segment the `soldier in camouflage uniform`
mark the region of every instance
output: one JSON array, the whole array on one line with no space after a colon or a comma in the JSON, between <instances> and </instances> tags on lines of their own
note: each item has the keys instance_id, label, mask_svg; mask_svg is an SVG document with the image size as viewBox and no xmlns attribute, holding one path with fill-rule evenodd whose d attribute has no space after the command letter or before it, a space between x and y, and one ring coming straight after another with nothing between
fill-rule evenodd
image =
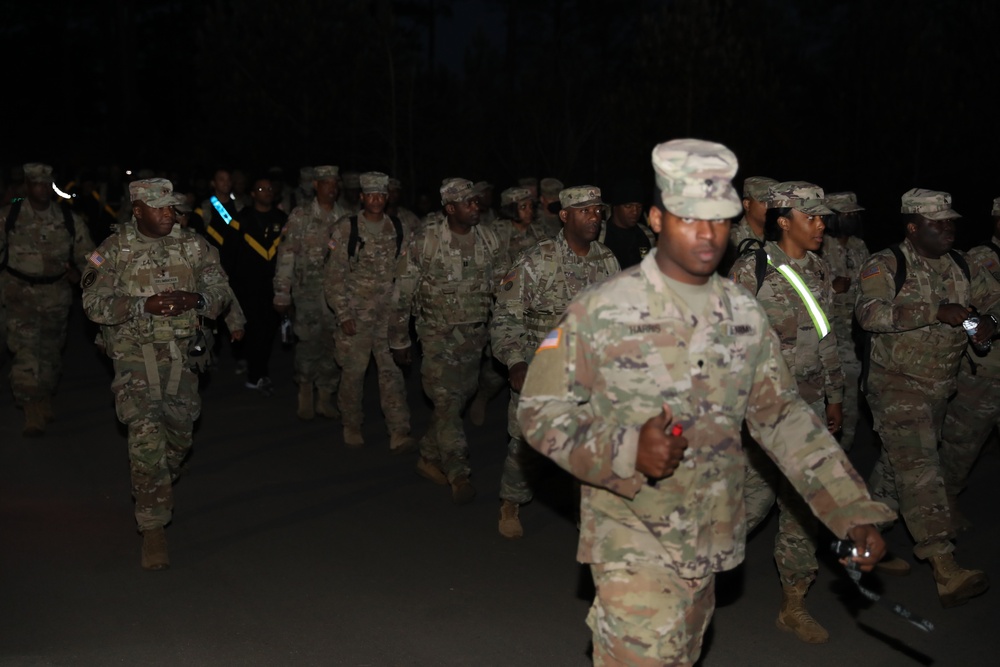
<instances>
[{"instance_id":1,"label":"soldier in camouflage uniform","mask_svg":"<svg viewBox=\"0 0 1000 667\"><path fill-rule=\"evenodd\" d=\"M397 453L411 449L415 444L410 436L410 415L402 371L392 358L388 342L388 329L392 300L393 284L398 262L406 260L401 253L410 234L399 218L392 218L384 213L388 194L389 176L379 172L367 172L360 175L362 209L360 215L341 218L334 226L329 244L330 250L325 269L325 290L327 302L340 322L335 332L337 360L343 371L338 399L342 419L345 445L356 447L364 444L361 428L363 420L362 398L366 372L373 354L377 367L381 404L390 435L390 449Z\"/></svg>"},{"instance_id":2,"label":"soldier in camouflage uniform","mask_svg":"<svg viewBox=\"0 0 1000 667\"><path fill-rule=\"evenodd\" d=\"M339 176L337 166L316 166L314 170L315 198L308 204L293 210L284 229L282 242L278 247L277 263L274 280L274 306L282 315L292 310L294 330L298 339L294 356L295 380L299 385L297 416L305 420L313 419L316 412L331 419L341 418L334 402L340 382L341 371L335 360L335 334L337 327L336 317L329 308L324 294L324 264L334 223L348 213L336 201ZM314 386L319 396L314 399Z\"/></svg>"},{"instance_id":3,"label":"soldier in camouflage uniform","mask_svg":"<svg viewBox=\"0 0 1000 667\"><path fill-rule=\"evenodd\" d=\"M561 181L555 178L549 177L542 179L538 186L538 204L536 210L536 219L535 223L547 238L554 238L561 228L561 222L557 212L553 212L551 208L559 202L559 194L565 187Z\"/></svg>"},{"instance_id":4,"label":"soldier in camouflage uniform","mask_svg":"<svg viewBox=\"0 0 1000 667\"><path fill-rule=\"evenodd\" d=\"M957 497L965 487L967 479L984 443L1000 419L1000 351L994 346L986 354L976 354L971 351L962 359L956 381L957 391L949 402L943 428L939 452L943 477L954 529L957 533L972 526L958 509ZM990 284L993 293L1000 293L1000 198L996 198L992 205L993 227L992 239L986 244L972 248L967 254L969 262L978 264Z\"/></svg>"},{"instance_id":5,"label":"soldier in camouflage uniform","mask_svg":"<svg viewBox=\"0 0 1000 667\"><path fill-rule=\"evenodd\" d=\"M832 312L833 290L830 267L815 253L822 245L825 226L822 216L832 213L823 203L824 190L810 183L792 181L770 185L764 232L767 239L763 251L747 251L736 262L729 277L757 296L778 338L782 356L794 379L800 396L826 425L831 434L840 431L842 420L843 380L836 339L826 314ZM782 587L782 602L776 622L779 629L792 632L806 643L825 643L830 635L808 612L803 600L819 569L816 557L818 524L793 488L773 468L773 463L752 443L747 443L748 462L744 491L747 527L750 532L767 516L776 498L771 484L778 486L779 526L774 545L774 555ZM763 281L757 281L762 269Z\"/></svg>"},{"instance_id":6,"label":"soldier in camouflage uniform","mask_svg":"<svg viewBox=\"0 0 1000 667\"><path fill-rule=\"evenodd\" d=\"M491 226L497 221L497 214L493 207L493 196L494 188L493 184L486 181L479 181L474 184L474 188L476 192L477 202L480 212L480 225Z\"/></svg>"},{"instance_id":7,"label":"soldier in camouflage uniform","mask_svg":"<svg viewBox=\"0 0 1000 667\"><path fill-rule=\"evenodd\" d=\"M988 276L978 263L966 261L960 253L950 254L955 237L955 219L960 217L952 208L949 193L914 188L902 195L906 237L898 249L905 260L906 277L898 292L895 287L897 260L890 248L874 254L862 265L856 313L860 327L872 334L869 372L865 389L874 420L874 428L882 440L883 450L868 482L874 497L898 502L899 510L915 543L914 555L931 563L941 604L946 607L960 605L989 588L984 572L960 568L953 557L953 531L938 451L938 446L949 396L955 392L959 362L969 340L961 324L977 307L982 314L974 341L987 341L997 329L986 313L996 314L998 294L992 291ZM966 264L970 273L967 279L962 264Z\"/></svg>"},{"instance_id":8,"label":"soldier in camouflage uniform","mask_svg":"<svg viewBox=\"0 0 1000 667\"><path fill-rule=\"evenodd\" d=\"M516 262L523 251L548 238L544 229L539 225L534 223L534 208L529 189L521 187L512 187L501 192L501 217L492 227L506 252L506 260L509 266Z\"/></svg>"},{"instance_id":9,"label":"soldier in camouflage uniform","mask_svg":"<svg viewBox=\"0 0 1000 667\"><path fill-rule=\"evenodd\" d=\"M411 240L397 276L395 316L390 324L390 344L394 359L403 366L410 362L409 317L412 311L416 318L416 330L423 349L421 372L424 390L434 403L431 422L421 442L417 473L438 484L450 485L454 502L460 504L471 502L476 492L469 478L468 446L462 422L462 409L476 389L479 367L488 339L488 324L494 291L506 269L502 249L492 229L478 227L479 214L472 182L458 178L446 181L440 189L445 218L425 225Z\"/></svg>"},{"instance_id":10,"label":"soldier in camouflage uniform","mask_svg":"<svg viewBox=\"0 0 1000 667\"><path fill-rule=\"evenodd\" d=\"M360 174L354 171L344 172L342 179L337 183L341 186L338 192L339 198L336 200L340 207L345 213L355 214L360 211Z\"/></svg>"},{"instance_id":11,"label":"soldier in camouflage uniform","mask_svg":"<svg viewBox=\"0 0 1000 667\"><path fill-rule=\"evenodd\" d=\"M861 228L861 212L865 210L858 203L854 192L827 193L826 204L835 214L828 218L821 254L832 271L834 293L831 323L837 338L838 350L844 375L843 425L839 439L841 446L848 452L853 445L859 415L858 384L862 367L853 333L854 309L858 288L858 277L861 266L871 254L860 236Z\"/></svg>"},{"instance_id":12,"label":"soldier in camouflage uniform","mask_svg":"<svg viewBox=\"0 0 1000 667\"><path fill-rule=\"evenodd\" d=\"M511 391L508 413L508 454L504 464L500 493L501 505L498 529L502 536L516 539L524 535L519 516L519 506L530 502L532 495L525 473L526 458L533 453L523 440L516 418L517 401L532 354L544 337L557 323L571 300L584 289L618 272L620 267L611 250L597 241L605 208L600 189L593 186L580 186L565 189L560 193L562 228L555 238L542 241L525 252L499 285L491 335L495 357L508 367Z\"/></svg>"},{"instance_id":13,"label":"soldier in camouflage uniform","mask_svg":"<svg viewBox=\"0 0 1000 667\"><path fill-rule=\"evenodd\" d=\"M4 207L0 214L0 310L6 315L0 318L0 325L6 320L6 340L13 357L10 377L15 403L25 410L24 436L37 436L43 433L47 422L54 418L52 402L61 370L61 361L73 296L72 283L76 283L94 246L85 223L65 205L53 203L52 166L30 162L24 165L27 198Z\"/></svg>"},{"instance_id":14,"label":"soldier in camouflage uniform","mask_svg":"<svg viewBox=\"0 0 1000 667\"><path fill-rule=\"evenodd\" d=\"M191 368L196 357L208 354L206 340L200 331L199 316L217 317L234 299L216 250L201 237L176 227L172 206L179 201L168 179L145 179L129 184L135 222L128 222L89 256L90 265L82 279L84 312L103 329L107 351L113 360L116 375L111 386L119 419L128 426L128 445L136 519L143 536L141 564L144 569L159 570L169 566L164 528L171 520L173 504L172 484L191 445L194 420L198 418L201 406L197 377Z\"/></svg>"},{"instance_id":15,"label":"soldier in camouflage uniform","mask_svg":"<svg viewBox=\"0 0 1000 667\"><path fill-rule=\"evenodd\" d=\"M768 188L778 183L774 178L755 176L744 179L742 203L744 214L738 223L731 226L730 233L730 245L724 258L720 265L720 271L727 276L740 253L740 247L746 239L753 239L763 244L765 240L764 235L765 216L767 207Z\"/></svg>"},{"instance_id":16,"label":"soldier in camouflage uniform","mask_svg":"<svg viewBox=\"0 0 1000 667\"><path fill-rule=\"evenodd\" d=\"M421 223L419 217L412 211L400 205L402 193L402 185L400 180L395 178L389 178L388 195L385 211L387 215L398 217L403 223L409 234L415 233L420 227Z\"/></svg>"},{"instance_id":17,"label":"soldier in camouflage uniform","mask_svg":"<svg viewBox=\"0 0 1000 667\"><path fill-rule=\"evenodd\" d=\"M872 524L892 518L890 509L869 499L865 486L823 423L800 397L763 308L746 291L714 273L728 243L730 219L739 213L739 199L729 182L737 169L736 157L722 145L691 139L658 144L652 155L660 194L649 216L651 227L658 235L657 248L639 264L578 295L557 327L543 339L530 365L519 402L518 417L527 442L584 482L578 560L591 565L597 593L587 621L593 631L594 665L690 665L698 660L703 633L714 611L714 573L736 567L744 557L745 538L740 430L743 419L815 512L839 538L850 538L866 556L852 558L866 571L884 554L885 543Z\"/></svg>"}]
</instances>

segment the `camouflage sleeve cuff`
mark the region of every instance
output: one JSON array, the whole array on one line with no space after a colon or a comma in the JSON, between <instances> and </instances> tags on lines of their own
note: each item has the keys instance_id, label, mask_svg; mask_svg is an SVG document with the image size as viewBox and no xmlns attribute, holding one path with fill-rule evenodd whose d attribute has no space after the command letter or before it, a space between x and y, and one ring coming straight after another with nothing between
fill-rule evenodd
<instances>
[{"instance_id":1,"label":"camouflage sleeve cuff","mask_svg":"<svg viewBox=\"0 0 1000 667\"><path fill-rule=\"evenodd\" d=\"M134 302L131 308L132 313L135 318L146 316L145 307L146 302L149 297L134 297Z\"/></svg>"},{"instance_id":2,"label":"camouflage sleeve cuff","mask_svg":"<svg viewBox=\"0 0 1000 667\"><path fill-rule=\"evenodd\" d=\"M397 350L406 349L410 348L412 344L409 341L404 344L397 344L393 342L390 342L390 350Z\"/></svg>"},{"instance_id":3,"label":"camouflage sleeve cuff","mask_svg":"<svg viewBox=\"0 0 1000 667\"><path fill-rule=\"evenodd\" d=\"M509 356L505 359L503 361L506 365L509 370L520 363L527 363L527 359L522 355L514 354Z\"/></svg>"},{"instance_id":4,"label":"camouflage sleeve cuff","mask_svg":"<svg viewBox=\"0 0 1000 667\"><path fill-rule=\"evenodd\" d=\"M843 387L832 389L827 389L826 394L827 402L830 404L834 404L843 403L844 397L844 392Z\"/></svg>"},{"instance_id":5,"label":"camouflage sleeve cuff","mask_svg":"<svg viewBox=\"0 0 1000 667\"><path fill-rule=\"evenodd\" d=\"M852 528L863 525L876 525L889 523L897 517L896 513L884 504L867 498L858 500L836 509L820 517L824 524L840 539L846 539L848 531Z\"/></svg>"},{"instance_id":6,"label":"camouflage sleeve cuff","mask_svg":"<svg viewBox=\"0 0 1000 667\"><path fill-rule=\"evenodd\" d=\"M639 433L638 428L621 428L618 434L612 435L611 442L619 443L613 449L611 465L614 476L624 479L634 478L637 472L635 467L638 449Z\"/></svg>"},{"instance_id":7,"label":"camouflage sleeve cuff","mask_svg":"<svg viewBox=\"0 0 1000 667\"><path fill-rule=\"evenodd\" d=\"M288 306L292 305L292 299L290 293L275 293L273 300L273 305L278 306Z\"/></svg>"}]
</instances>

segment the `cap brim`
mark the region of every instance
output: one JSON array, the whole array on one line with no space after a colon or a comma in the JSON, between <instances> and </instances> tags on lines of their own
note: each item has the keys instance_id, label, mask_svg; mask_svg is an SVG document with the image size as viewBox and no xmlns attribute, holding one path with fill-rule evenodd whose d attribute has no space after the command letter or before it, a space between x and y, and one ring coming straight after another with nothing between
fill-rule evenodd
<instances>
[{"instance_id":1,"label":"cap brim","mask_svg":"<svg viewBox=\"0 0 1000 667\"><path fill-rule=\"evenodd\" d=\"M799 205L792 206L792 208L796 209L808 215L830 215L836 213L820 201L817 203L806 203Z\"/></svg>"},{"instance_id":2,"label":"cap brim","mask_svg":"<svg viewBox=\"0 0 1000 667\"><path fill-rule=\"evenodd\" d=\"M589 200L575 203L563 208L579 208L594 205L602 205L605 203L599 198Z\"/></svg>"},{"instance_id":3,"label":"cap brim","mask_svg":"<svg viewBox=\"0 0 1000 667\"><path fill-rule=\"evenodd\" d=\"M719 198L699 198L677 195L663 196L662 201L667 211L679 217L703 220L713 220L733 218L743 213L742 201L733 189L732 191Z\"/></svg>"},{"instance_id":4,"label":"cap brim","mask_svg":"<svg viewBox=\"0 0 1000 667\"><path fill-rule=\"evenodd\" d=\"M921 216L927 219L936 221L939 220L955 219L963 217L961 215L952 209L946 209L946 210L929 213L920 213Z\"/></svg>"},{"instance_id":5,"label":"cap brim","mask_svg":"<svg viewBox=\"0 0 1000 667\"><path fill-rule=\"evenodd\" d=\"M859 205L855 204L845 204L838 207L829 207L836 213L842 214L860 212L866 210L865 208Z\"/></svg>"},{"instance_id":6,"label":"cap brim","mask_svg":"<svg viewBox=\"0 0 1000 667\"><path fill-rule=\"evenodd\" d=\"M177 195L172 193L148 200L138 200L144 202L149 208L163 208L171 206L176 206L182 204L185 200Z\"/></svg>"}]
</instances>

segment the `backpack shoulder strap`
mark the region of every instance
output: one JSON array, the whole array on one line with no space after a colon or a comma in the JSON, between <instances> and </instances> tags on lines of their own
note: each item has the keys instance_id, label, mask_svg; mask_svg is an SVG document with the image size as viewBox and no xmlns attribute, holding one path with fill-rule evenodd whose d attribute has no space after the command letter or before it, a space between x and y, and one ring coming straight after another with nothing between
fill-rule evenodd
<instances>
[{"instance_id":1,"label":"backpack shoulder strap","mask_svg":"<svg viewBox=\"0 0 1000 667\"><path fill-rule=\"evenodd\" d=\"M398 258L400 254L403 240L403 226L400 218L391 214L389 217L393 225L395 231L396 245L396 257ZM356 228L356 216L352 216L352 229Z\"/></svg>"},{"instance_id":2,"label":"backpack shoulder strap","mask_svg":"<svg viewBox=\"0 0 1000 667\"><path fill-rule=\"evenodd\" d=\"M959 266L967 281L971 283L971 273L970 268L963 254L956 250L953 249L948 251L948 253L956 264Z\"/></svg>"},{"instance_id":3,"label":"backpack shoulder strap","mask_svg":"<svg viewBox=\"0 0 1000 667\"><path fill-rule=\"evenodd\" d=\"M907 274L907 269L905 256L902 251L899 244L888 246L895 257L896 261L896 269L894 275L895 296L899 293L906 280ZM966 265L966 271L969 269Z\"/></svg>"},{"instance_id":4,"label":"backpack shoulder strap","mask_svg":"<svg viewBox=\"0 0 1000 667\"><path fill-rule=\"evenodd\" d=\"M359 232L358 215L353 215L349 217L350 227L348 245L348 258L352 259L356 252L359 241Z\"/></svg>"},{"instance_id":5,"label":"backpack shoulder strap","mask_svg":"<svg viewBox=\"0 0 1000 667\"><path fill-rule=\"evenodd\" d=\"M762 246L753 250L755 261L755 270L756 286L755 295L758 294L766 277L768 266L768 259L766 250Z\"/></svg>"}]
</instances>

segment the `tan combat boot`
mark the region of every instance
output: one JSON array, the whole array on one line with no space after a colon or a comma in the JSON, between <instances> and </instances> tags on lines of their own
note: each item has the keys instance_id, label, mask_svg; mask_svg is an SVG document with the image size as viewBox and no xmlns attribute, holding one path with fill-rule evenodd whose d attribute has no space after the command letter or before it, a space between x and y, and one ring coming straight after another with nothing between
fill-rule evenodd
<instances>
[{"instance_id":1,"label":"tan combat boot","mask_svg":"<svg viewBox=\"0 0 1000 667\"><path fill-rule=\"evenodd\" d=\"M448 478L438 464L427 459L422 456L418 458L416 473L438 485L448 485Z\"/></svg>"},{"instance_id":2,"label":"tan combat boot","mask_svg":"<svg viewBox=\"0 0 1000 667\"><path fill-rule=\"evenodd\" d=\"M24 403L25 423L21 434L28 437L36 437L40 436L44 433L46 421L41 400L32 400Z\"/></svg>"},{"instance_id":3,"label":"tan combat boot","mask_svg":"<svg viewBox=\"0 0 1000 667\"><path fill-rule=\"evenodd\" d=\"M783 586L781 607L776 622L776 626L783 631L792 632L801 640L807 643L815 644L826 643L829 639L829 634L810 614L804 604L804 597L811 583L810 581L803 579L798 581L792 586Z\"/></svg>"},{"instance_id":4,"label":"tan combat boot","mask_svg":"<svg viewBox=\"0 0 1000 667\"><path fill-rule=\"evenodd\" d=\"M350 425L345 425L343 428L343 437L345 444L349 447L360 447L364 445L364 441L360 426Z\"/></svg>"},{"instance_id":5,"label":"tan combat boot","mask_svg":"<svg viewBox=\"0 0 1000 667\"><path fill-rule=\"evenodd\" d=\"M299 386L297 417L304 420L312 420L315 416L313 389L312 383L304 383Z\"/></svg>"},{"instance_id":6,"label":"tan combat boot","mask_svg":"<svg viewBox=\"0 0 1000 667\"><path fill-rule=\"evenodd\" d=\"M499 533L504 537L510 539L516 539L523 536L523 528L519 518L519 504L508 500L503 500L500 508Z\"/></svg>"},{"instance_id":7,"label":"tan combat boot","mask_svg":"<svg viewBox=\"0 0 1000 667\"><path fill-rule=\"evenodd\" d=\"M970 530L973 526L971 521L959 510L957 496L948 495L947 500L951 517L953 531L957 534Z\"/></svg>"},{"instance_id":8,"label":"tan combat boot","mask_svg":"<svg viewBox=\"0 0 1000 667\"><path fill-rule=\"evenodd\" d=\"M169 566L169 560L165 535L165 531L163 527L156 528L143 531L142 535L143 539L141 555L141 565L143 569L153 571L167 569Z\"/></svg>"},{"instance_id":9,"label":"tan combat boot","mask_svg":"<svg viewBox=\"0 0 1000 667\"><path fill-rule=\"evenodd\" d=\"M334 393L320 389L318 393L316 413L329 419L338 420L341 418L341 414L335 403L336 396Z\"/></svg>"},{"instance_id":10,"label":"tan combat boot","mask_svg":"<svg viewBox=\"0 0 1000 667\"><path fill-rule=\"evenodd\" d=\"M460 505L471 503L474 499L476 495L476 490L470 481L468 475L459 475L451 483L453 502Z\"/></svg>"},{"instance_id":11,"label":"tan combat boot","mask_svg":"<svg viewBox=\"0 0 1000 667\"><path fill-rule=\"evenodd\" d=\"M937 590L942 607L949 608L965 604L968 600L985 592L989 587L988 577L983 571L965 569L960 567L955 560L952 553L948 553L930 557L929 559L937 586Z\"/></svg>"},{"instance_id":12,"label":"tan combat boot","mask_svg":"<svg viewBox=\"0 0 1000 667\"><path fill-rule=\"evenodd\" d=\"M394 454L401 454L413 451L416 447L416 441L409 433L403 432L394 432L390 434L390 452Z\"/></svg>"},{"instance_id":13,"label":"tan combat boot","mask_svg":"<svg viewBox=\"0 0 1000 667\"><path fill-rule=\"evenodd\" d=\"M910 564L905 560L888 552L885 557L875 565L875 569L878 573L894 576L906 576L910 574L911 568Z\"/></svg>"},{"instance_id":14,"label":"tan combat boot","mask_svg":"<svg viewBox=\"0 0 1000 667\"><path fill-rule=\"evenodd\" d=\"M468 413L470 420L475 426L482 426L485 421L485 417L486 409L489 398L486 392L480 391L477 392L469 406Z\"/></svg>"}]
</instances>

